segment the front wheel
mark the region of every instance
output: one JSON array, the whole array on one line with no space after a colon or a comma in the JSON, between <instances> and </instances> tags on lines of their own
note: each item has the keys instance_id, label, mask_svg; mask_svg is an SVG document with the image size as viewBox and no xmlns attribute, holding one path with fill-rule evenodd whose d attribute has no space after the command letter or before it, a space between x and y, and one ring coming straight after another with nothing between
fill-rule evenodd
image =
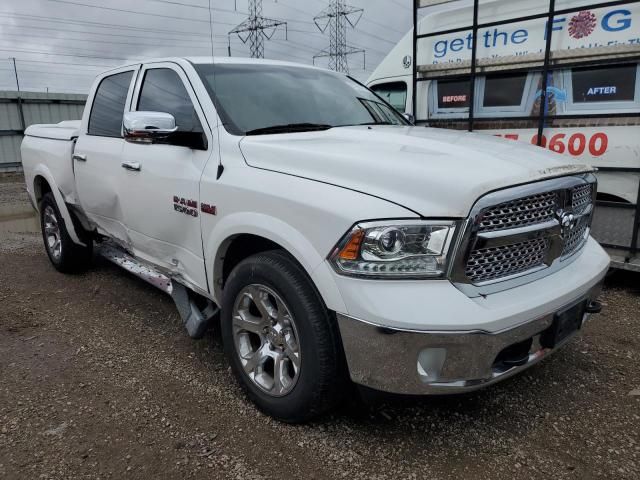
<instances>
[{"instance_id":1,"label":"front wheel","mask_svg":"<svg viewBox=\"0 0 640 480\"><path fill-rule=\"evenodd\" d=\"M40 203L40 217L42 234L45 248L51 262L56 269L61 272L67 273L80 271L86 268L90 263L92 255L92 241L88 238L84 239L87 246L78 245L74 243L69 234L52 193L48 192L43 197Z\"/></svg>"},{"instance_id":2,"label":"front wheel","mask_svg":"<svg viewBox=\"0 0 640 480\"><path fill-rule=\"evenodd\" d=\"M325 307L319 295L304 271L289 255L279 250L255 255L241 262L230 274L223 292L221 331L225 353L235 375L252 401L264 412L285 422L302 422L321 414L337 404L345 381L344 359L335 319Z\"/></svg>"}]
</instances>

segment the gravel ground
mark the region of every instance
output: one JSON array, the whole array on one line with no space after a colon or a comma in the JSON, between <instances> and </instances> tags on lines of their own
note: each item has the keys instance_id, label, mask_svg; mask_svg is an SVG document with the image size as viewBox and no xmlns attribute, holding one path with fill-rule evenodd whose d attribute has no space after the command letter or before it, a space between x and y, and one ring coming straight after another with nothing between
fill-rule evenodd
<instances>
[{"instance_id":1,"label":"gravel ground","mask_svg":"<svg viewBox=\"0 0 640 480\"><path fill-rule=\"evenodd\" d=\"M637 479L640 466L640 290L637 276L620 274L610 278L602 296L606 310L586 326L582 335L553 356L519 376L485 390L463 396L411 399L384 396L366 404L355 399L344 409L303 427L281 424L259 413L244 397L231 376L217 337L212 333L198 342L187 338L170 298L98 258L89 272L69 277L56 272L50 265L31 221L22 212L0 218L0 479L107 478L366 478L370 479L403 478L600 478ZM0 179L0 211L24 212L26 200L18 177Z\"/></svg>"}]
</instances>

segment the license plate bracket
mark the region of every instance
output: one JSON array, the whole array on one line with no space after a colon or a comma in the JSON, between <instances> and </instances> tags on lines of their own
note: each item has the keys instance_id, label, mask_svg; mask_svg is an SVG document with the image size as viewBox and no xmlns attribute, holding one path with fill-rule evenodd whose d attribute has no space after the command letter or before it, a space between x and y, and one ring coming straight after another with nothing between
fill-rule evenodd
<instances>
[{"instance_id":1,"label":"license plate bracket","mask_svg":"<svg viewBox=\"0 0 640 480\"><path fill-rule=\"evenodd\" d=\"M540 335L540 345L545 348L554 348L564 341L570 335L581 328L583 319L587 304L587 299L583 299L556 313L552 325Z\"/></svg>"}]
</instances>

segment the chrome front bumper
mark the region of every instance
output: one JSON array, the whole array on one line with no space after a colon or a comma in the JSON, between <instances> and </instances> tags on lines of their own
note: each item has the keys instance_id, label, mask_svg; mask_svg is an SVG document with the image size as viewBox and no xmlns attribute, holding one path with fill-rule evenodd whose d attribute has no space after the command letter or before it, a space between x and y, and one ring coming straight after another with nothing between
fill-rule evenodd
<instances>
[{"instance_id":1,"label":"chrome front bumper","mask_svg":"<svg viewBox=\"0 0 640 480\"><path fill-rule=\"evenodd\" d=\"M374 325L345 315L337 314L341 335L351 377L354 382L381 391L404 394L448 394L475 390L507 378L531 366L559 348L579 331L574 332L553 348L546 348L541 345L540 336L552 326L556 312L545 315L510 329L495 333L480 331L412 331L391 329ZM588 305L595 305L603 283L600 282L577 300L585 299ZM507 353L520 349L517 362L503 352L510 347ZM582 326L588 320L590 312L583 315Z\"/></svg>"}]
</instances>

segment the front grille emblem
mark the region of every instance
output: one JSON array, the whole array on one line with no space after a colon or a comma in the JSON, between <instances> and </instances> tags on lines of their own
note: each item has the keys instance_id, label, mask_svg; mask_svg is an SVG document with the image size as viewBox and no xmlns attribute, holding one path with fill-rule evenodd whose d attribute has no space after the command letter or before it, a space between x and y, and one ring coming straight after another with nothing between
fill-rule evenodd
<instances>
[{"instance_id":1,"label":"front grille emblem","mask_svg":"<svg viewBox=\"0 0 640 480\"><path fill-rule=\"evenodd\" d=\"M565 211L558 211L558 215L561 227L561 236L564 238L576 227L578 219L573 213Z\"/></svg>"}]
</instances>

